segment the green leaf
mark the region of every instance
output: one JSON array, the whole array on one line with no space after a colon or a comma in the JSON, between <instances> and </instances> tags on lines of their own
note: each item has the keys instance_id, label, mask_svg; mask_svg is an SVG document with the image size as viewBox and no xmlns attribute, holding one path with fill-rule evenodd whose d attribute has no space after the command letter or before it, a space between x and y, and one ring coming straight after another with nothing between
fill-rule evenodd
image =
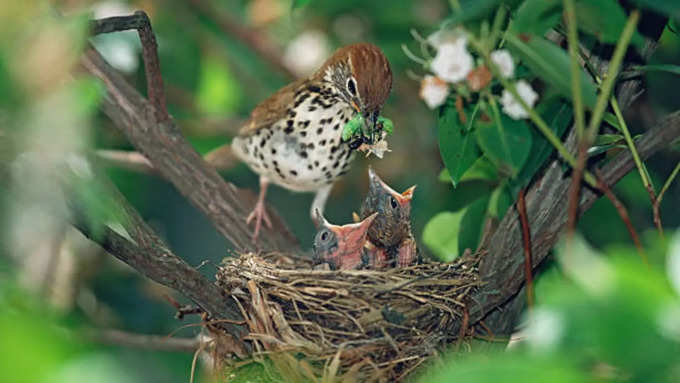
<instances>
[{"instance_id":1,"label":"green leaf","mask_svg":"<svg viewBox=\"0 0 680 383\"><path fill-rule=\"evenodd\" d=\"M533 73L550 85L554 87L557 92L570 99L572 98L570 74L570 59L568 53L549 41L541 37L533 36L527 36L522 38L513 34L508 34L507 39L508 45L512 50ZM581 86L584 104L587 107L592 109L596 103L597 95L597 90L595 84L583 70L581 72Z\"/></svg>"},{"instance_id":2,"label":"green leaf","mask_svg":"<svg viewBox=\"0 0 680 383\"><path fill-rule=\"evenodd\" d=\"M382 125L382 129L389 135L393 134L394 126L393 122L389 119L382 116L381 116L379 117L378 118L378 123Z\"/></svg>"},{"instance_id":3,"label":"green leaf","mask_svg":"<svg viewBox=\"0 0 680 383\"><path fill-rule=\"evenodd\" d=\"M624 140L624 136L620 134L601 134L596 137L596 139L594 145L606 145L620 142L620 141Z\"/></svg>"},{"instance_id":4,"label":"green leaf","mask_svg":"<svg viewBox=\"0 0 680 383\"><path fill-rule=\"evenodd\" d=\"M632 0L632 2L636 4L642 8L647 8L659 12L677 20L680 19L680 1L676 0Z\"/></svg>"},{"instance_id":5,"label":"green leaf","mask_svg":"<svg viewBox=\"0 0 680 383\"><path fill-rule=\"evenodd\" d=\"M470 180L478 180L497 181L499 177L498 171L495 165L490 161L488 157L483 155L476 160L473 164L463 175L460 180L462 182Z\"/></svg>"},{"instance_id":6,"label":"green leaf","mask_svg":"<svg viewBox=\"0 0 680 383\"><path fill-rule=\"evenodd\" d=\"M503 172L507 172L513 177L517 175L519 171L527 160L531 151L531 145L532 137L528 124L523 120L514 120L504 114L498 113L493 122L483 122L480 120L476 121L476 135L479 146L487 157Z\"/></svg>"},{"instance_id":7,"label":"green leaf","mask_svg":"<svg viewBox=\"0 0 680 383\"><path fill-rule=\"evenodd\" d=\"M511 27L513 32L541 36L545 34L545 32L554 27L560 22L562 15L562 0L527 0L520 5L513 20Z\"/></svg>"},{"instance_id":8,"label":"green leaf","mask_svg":"<svg viewBox=\"0 0 680 383\"><path fill-rule=\"evenodd\" d=\"M498 181L491 181L480 179L476 179L472 180L462 180L452 192L448 206L449 210L456 211L466 208L467 206L481 198L488 196L498 185Z\"/></svg>"},{"instance_id":9,"label":"green leaf","mask_svg":"<svg viewBox=\"0 0 680 383\"><path fill-rule=\"evenodd\" d=\"M664 64L660 64L658 65L653 65L635 66L631 68L632 70L646 72L664 72L673 74L680 75L680 65Z\"/></svg>"},{"instance_id":10,"label":"green leaf","mask_svg":"<svg viewBox=\"0 0 680 383\"><path fill-rule=\"evenodd\" d=\"M477 147L474 133L469 126L476 116L476 109L471 113L467 113L468 121L468 126L463 125L456 110L450 102L449 104L441 108L438 123L438 133L440 153L443 161L449 172L454 187L456 187L461 177L480 155L480 151Z\"/></svg>"},{"instance_id":11,"label":"green leaf","mask_svg":"<svg viewBox=\"0 0 680 383\"><path fill-rule=\"evenodd\" d=\"M626 23L627 19L626 14L620 5L614 0L580 0L575 3L575 8L577 23L579 29L593 35L602 42L607 43L613 43L617 42ZM637 45L643 42L642 37L637 33L632 41Z\"/></svg>"},{"instance_id":12,"label":"green leaf","mask_svg":"<svg viewBox=\"0 0 680 383\"><path fill-rule=\"evenodd\" d=\"M468 248L473 251L477 248L485 221L487 209L489 202L489 198L483 198L474 202L466 209L462 219L461 224L458 243L459 247L459 253L461 254Z\"/></svg>"},{"instance_id":13,"label":"green leaf","mask_svg":"<svg viewBox=\"0 0 680 383\"><path fill-rule=\"evenodd\" d=\"M423 242L434 254L440 261L447 262L451 261L459 256L458 247L459 229L465 210L463 210L455 213L451 212L441 212L434 216L426 225L423 232Z\"/></svg>"},{"instance_id":14,"label":"green leaf","mask_svg":"<svg viewBox=\"0 0 680 383\"><path fill-rule=\"evenodd\" d=\"M501 185L495 189L491 195L488 206L487 212L490 217L494 217L500 220L503 218L509 207L513 204L514 200L514 196L510 194L510 190L508 190L508 187L504 185Z\"/></svg>"},{"instance_id":15,"label":"green leaf","mask_svg":"<svg viewBox=\"0 0 680 383\"><path fill-rule=\"evenodd\" d=\"M535 175L543 166L555 149L537 129L530 129L532 137L532 146L531 155L517 176L513 179L509 180L509 190L512 195L516 195L520 188L524 187L533 179ZM572 109L569 103L565 102L563 98L557 96L553 96L545 99L535 107L537 112L543 119L557 136L561 137L570 125L572 120Z\"/></svg>"}]
</instances>

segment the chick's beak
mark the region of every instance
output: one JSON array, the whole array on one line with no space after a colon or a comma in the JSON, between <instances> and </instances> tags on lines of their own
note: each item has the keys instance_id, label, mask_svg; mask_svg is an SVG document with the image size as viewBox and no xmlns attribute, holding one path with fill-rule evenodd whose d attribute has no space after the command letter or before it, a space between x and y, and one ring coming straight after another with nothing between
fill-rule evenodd
<instances>
[{"instance_id":1,"label":"chick's beak","mask_svg":"<svg viewBox=\"0 0 680 383\"><path fill-rule=\"evenodd\" d=\"M362 246L367 233L373 221L378 214L377 212L367 217L362 221L357 223L340 226L336 226L331 228L338 236L338 238L343 238L345 243L349 246Z\"/></svg>"}]
</instances>

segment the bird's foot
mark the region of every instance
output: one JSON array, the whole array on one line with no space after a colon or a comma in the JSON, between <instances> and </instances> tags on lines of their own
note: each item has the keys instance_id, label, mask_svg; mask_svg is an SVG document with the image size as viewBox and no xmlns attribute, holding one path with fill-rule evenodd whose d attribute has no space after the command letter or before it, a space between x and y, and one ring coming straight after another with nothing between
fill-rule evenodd
<instances>
[{"instance_id":1,"label":"bird's foot","mask_svg":"<svg viewBox=\"0 0 680 383\"><path fill-rule=\"evenodd\" d=\"M255 226L252 238L253 243L255 243L259 234L260 229L263 221L264 221L267 227L271 229L272 225L270 219L266 211L264 201L258 200L254 208L247 218L245 223L250 224L254 219L255 223Z\"/></svg>"}]
</instances>

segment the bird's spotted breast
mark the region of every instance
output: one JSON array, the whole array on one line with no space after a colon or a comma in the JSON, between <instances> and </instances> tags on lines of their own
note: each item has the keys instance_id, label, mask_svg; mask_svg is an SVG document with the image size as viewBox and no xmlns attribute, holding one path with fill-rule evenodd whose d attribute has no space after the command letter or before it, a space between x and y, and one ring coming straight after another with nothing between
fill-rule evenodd
<instances>
[{"instance_id":1,"label":"bird's spotted breast","mask_svg":"<svg viewBox=\"0 0 680 383\"><path fill-rule=\"evenodd\" d=\"M248 164L253 171L288 189L298 191L313 191L333 182L337 178L347 172L354 153L347 144L341 142L342 128L354 113L353 109L336 98L331 90L321 86L311 85L300 89L296 92L294 102L283 117L270 126L261 129L248 136L236 137L232 145L235 153Z\"/></svg>"}]
</instances>

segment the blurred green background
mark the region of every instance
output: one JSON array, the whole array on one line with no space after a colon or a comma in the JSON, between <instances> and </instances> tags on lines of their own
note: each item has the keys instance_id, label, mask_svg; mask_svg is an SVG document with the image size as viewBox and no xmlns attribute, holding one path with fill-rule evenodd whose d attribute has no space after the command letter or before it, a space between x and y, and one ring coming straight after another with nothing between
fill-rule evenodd
<instances>
[{"instance_id":1,"label":"blurred green background","mask_svg":"<svg viewBox=\"0 0 680 383\"><path fill-rule=\"evenodd\" d=\"M325 216L333 223L348 223L367 189L367 165L371 165L396 191L417 184L413 205L413 224L418 239L427 221L438 212L461 209L459 197L449 183L437 180L442 166L436 136L436 114L419 99L419 67L402 52L403 43L415 50L411 29L428 36L450 12L450 3L443 0L340 1L317 0L292 12L290 0L177 0L101 1L56 0L51 2L32 1L0 5L0 94L0 127L18 132L14 147L41 153L79 148L133 149L105 115L95 109L101 89L85 80L76 90L61 89L75 59L60 51L58 36L81 32L73 51L84 45L83 34L86 15L114 16L142 9L149 13L157 38L169 109L185 136L201 154L228 142L257 103L292 79L225 28L225 24L242 26L275 48L283 66L301 77L315 68L338 46L366 40L381 47L392 64L394 87L383 113L394 121L395 133L390 139L391 152L382 160L358 158L349 173L334 186ZM175 293L144 279L69 228L43 220L40 215L4 195L12 187L3 176L0 239L0 348L0 371L10 371L7 382L59 381L90 380L118 382L148 381L187 382L193 355L185 353L153 352L88 343L70 331L82 328L115 328L137 333L164 335L197 318L176 321L166 295L185 301ZM111 168L108 173L118 187L179 256L211 278L221 259L229 254L229 246L206 219L161 178ZM680 76L659 72L647 74L648 92L625 115L634 134L644 133L661 114L680 108ZM630 245L631 239L610 202L600 199L582 219L578 230L597 250ZM145 82L138 39L133 31L95 37L90 41L143 93ZM307 213L313 195L293 193L273 186L267 197L307 248L315 231ZM655 236L649 198L634 171L613 189L628 209L635 227L648 238ZM646 163L657 190L680 159L678 150L662 152ZM661 208L664 225L669 234L680 226L680 182L673 183ZM651 63L680 62L680 36L666 30ZM240 187L257 189L257 177L242 164L222 175ZM65 27L56 22L46 41L40 39L44 21L58 14L76 20ZM74 91L73 115L50 94ZM53 203L49 183L32 185L36 198ZM0 140L0 161L14 159L15 152ZM176 336L193 336L200 330L194 327L179 331ZM92 369L104 372L90 376L83 372Z\"/></svg>"}]
</instances>

